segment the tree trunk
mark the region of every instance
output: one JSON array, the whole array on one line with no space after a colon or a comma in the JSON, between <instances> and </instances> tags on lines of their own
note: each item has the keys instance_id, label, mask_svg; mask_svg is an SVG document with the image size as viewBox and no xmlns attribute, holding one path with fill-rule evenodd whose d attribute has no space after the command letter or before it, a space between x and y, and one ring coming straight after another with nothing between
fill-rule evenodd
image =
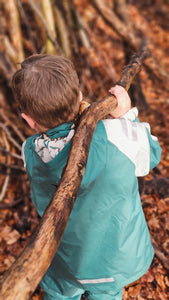
<instances>
[{"instance_id":1,"label":"tree trunk","mask_svg":"<svg viewBox=\"0 0 169 300\"><path fill-rule=\"evenodd\" d=\"M116 108L117 104L116 98L110 95L99 101L94 103L93 103L85 110L77 128L76 133L72 141L72 145L67 165L64 171L59 185L50 204L47 208L35 232L19 257L7 272L2 280L1 287L0 300L24 300L29 299L47 270L56 252L61 240L70 214L72 209L85 171L90 145L95 128L99 120L104 118L109 112ZM138 53L137 55L134 55L129 65L125 69L118 83L119 84L128 90L134 76L140 71L142 61L150 54L144 46Z\"/></svg>"}]
</instances>

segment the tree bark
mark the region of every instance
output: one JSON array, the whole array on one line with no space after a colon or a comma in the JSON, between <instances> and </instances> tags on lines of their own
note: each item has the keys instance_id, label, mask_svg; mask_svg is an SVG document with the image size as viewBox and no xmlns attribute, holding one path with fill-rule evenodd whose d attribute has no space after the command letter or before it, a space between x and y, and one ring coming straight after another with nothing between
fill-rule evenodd
<instances>
[{"instance_id":1,"label":"tree bark","mask_svg":"<svg viewBox=\"0 0 169 300\"><path fill-rule=\"evenodd\" d=\"M73 140L67 165L64 171L59 185L36 230L24 250L15 262L7 272L2 280L1 287L0 300L24 300L29 299L47 270L56 252L61 240L70 214L72 209L85 171L90 145L95 128L99 120L104 118L109 112L116 108L117 104L116 97L109 95L101 100L90 105L84 112L81 118L74 137ZM142 61L151 54L146 50L145 46L132 58L130 63L124 70L118 83L128 90L129 87L136 73L140 72Z\"/></svg>"}]
</instances>

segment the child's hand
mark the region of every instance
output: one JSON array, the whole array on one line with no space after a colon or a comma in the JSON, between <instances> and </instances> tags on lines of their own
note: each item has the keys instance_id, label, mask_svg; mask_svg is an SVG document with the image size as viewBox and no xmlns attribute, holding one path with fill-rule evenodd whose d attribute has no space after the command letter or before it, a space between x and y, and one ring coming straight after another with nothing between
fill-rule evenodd
<instances>
[{"instance_id":1,"label":"child's hand","mask_svg":"<svg viewBox=\"0 0 169 300\"><path fill-rule=\"evenodd\" d=\"M110 112L109 116L110 115L114 118L119 118L129 111L131 108L131 100L127 92L122 86L117 85L111 88L110 88L109 92L115 96L117 98L118 104L117 108L111 112Z\"/></svg>"}]
</instances>

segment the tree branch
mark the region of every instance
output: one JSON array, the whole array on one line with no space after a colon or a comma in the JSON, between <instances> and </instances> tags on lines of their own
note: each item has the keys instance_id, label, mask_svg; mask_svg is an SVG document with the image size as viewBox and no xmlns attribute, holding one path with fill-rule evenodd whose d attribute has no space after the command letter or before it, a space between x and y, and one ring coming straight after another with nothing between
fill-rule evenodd
<instances>
[{"instance_id":1,"label":"tree branch","mask_svg":"<svg viewBox=\"0 0 169 300\"><path fill-rule=\"evenodd\" d=\"M4 199L7 189L9 183L10 175L10 169L8 166L5 178L3 183L2 186L0 194L0 202ZM10 149L9 144L7 138L4 131L3 133L2 131L3 142L4 140L4 145L6 146L6 150L9 151ZM7 164L10 164L11 160L11 156L10 158L9 154L7 154Z\"/></svg>"},{"instance_id":2,"label":"tree branch","mask_svg":"<svg viewBox=\"0 0 169 300\"><path fill-rule=\"evenodd\" d=\"M16 50L17 52L16 60L15 63L16 63L20 62L24 60L24 53L23 49L21 32L20 27L20 21L18 12L16 4L14 0L9 0L8 2L3 0L3 4L5 8L6 13L7 13L9 20L8 19L9 27L9 33L11 38L12 44Z\"/></svg>"},{"instance_id":3,"label":"tree branch","mask_svg":"<svg viewBox=\"0 0 169 300\"><path fill-rule=\"evenodd\" d=\"M43 24L46 31L48 37L55 47L56 48L56 52L61 55L63 55L63 51L62 50L57 42L57 41L53 33L49 27L47 22L40 11L37 7L32 0L28 0L28 2L30 6L36 14L40 19L42 21L42 25Z\"/></svg>"}]
</instances>

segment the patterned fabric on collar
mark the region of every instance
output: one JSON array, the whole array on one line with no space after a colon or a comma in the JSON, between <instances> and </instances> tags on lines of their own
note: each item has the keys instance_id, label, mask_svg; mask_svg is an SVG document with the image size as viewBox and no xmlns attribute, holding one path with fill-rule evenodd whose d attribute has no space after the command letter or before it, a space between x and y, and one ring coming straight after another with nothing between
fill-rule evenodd
<instances>
[{"instance_id":1,"label":"patterned fabric on collar","mask_svg":"<svg viewBox=\"0 0 169 300\"><path fill-rule=\"evenodd\" d=\"M74 126L70 127L72 128L69 132L69 133L66 137L62 137L54 138L53 139L49 137L45 134L41 135L35 139L34 144L35 142L35 150L42 160L46 163L53 159L64 147L72 138L74 135L75 131Z\"/></svg>"}]
</instances>

